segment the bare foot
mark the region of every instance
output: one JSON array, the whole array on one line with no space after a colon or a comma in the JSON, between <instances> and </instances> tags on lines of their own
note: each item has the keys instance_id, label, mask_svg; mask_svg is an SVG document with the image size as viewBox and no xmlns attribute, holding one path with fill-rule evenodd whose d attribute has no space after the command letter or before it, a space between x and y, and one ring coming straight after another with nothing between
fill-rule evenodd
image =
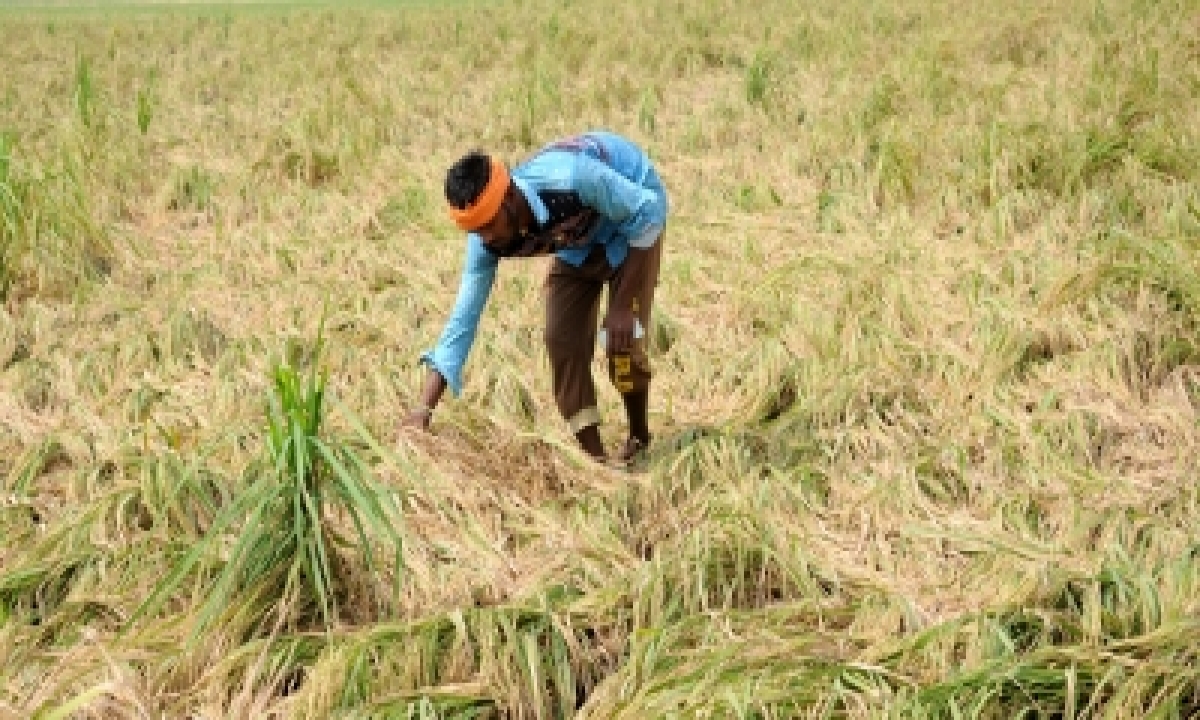
<instances>
[{"instance_id":1,"label":"bare foot","mask_svg":"<svg viewBox=\"0 0 1200 720\"><path fill-rule=\"evenodd\" d=\"M613 459L613 464L627 468L631 466L639 459L645 456L647 450L650 443L650 438L642 439L630 435L626 440L622 447L615 455Z\"/></svg>"}]
</instances>

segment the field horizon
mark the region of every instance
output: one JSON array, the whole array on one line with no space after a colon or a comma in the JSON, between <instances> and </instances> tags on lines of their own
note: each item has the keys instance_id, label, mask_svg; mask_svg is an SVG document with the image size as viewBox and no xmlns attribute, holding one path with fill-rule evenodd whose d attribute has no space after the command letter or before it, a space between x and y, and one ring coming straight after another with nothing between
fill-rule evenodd
<instances>
[{"instance_id":1,"label":"field horizon","mask_svg":"<svg viewBox=\"0 0 1200 720\"><path fill-rule=\"evenodd\" d=\"M1038 3L696 2L503 1L498 3L211 4L65 8L0 5L0 262L0 720L35 718L1191 718L1200 711L1200 4L1196 0ZM584 459L554 408L541 332L544 259L503 264L468 365L463 396L444 400L427 434L398 427L422 387L419 353L434 344L455 298L465 241L441 207L444 168L474 147L516 162L550 140L604 127L645 146L668 187L672 204L650 346L654 370L649 458L629 474ZM623 439L623 415L596 355L605 443Z\"/></svg>"}]
</instances>

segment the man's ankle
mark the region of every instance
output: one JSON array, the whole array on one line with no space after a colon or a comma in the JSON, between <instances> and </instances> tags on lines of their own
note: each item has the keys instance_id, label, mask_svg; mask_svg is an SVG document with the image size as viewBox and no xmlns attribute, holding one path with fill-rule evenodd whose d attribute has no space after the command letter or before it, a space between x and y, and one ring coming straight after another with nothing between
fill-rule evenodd
<instances>
[{"instance_id":1,"label":"man's ankle","mask_svg":"<svg viewBox=\"0 0 1200 720\"><path fill-rule=\"evenodd\" d=\"M647 388L637 391L623 394L622 398L626 409L629 431L629 437L636 440L643 445L648 445L651 439L648 418L648 410L649 392Z\"/></svg>"},{"instance_id":2,"label":"man's ankle","mask_svg":"<svg viewBox=\"0 0 1200 720\"><path fill-rule=\"evenodd\" d=\"M615 457L617 462L627 465L633 462L636 458L644 456L650 444L650 438L648 432L645 438L640 438L631 433Z\"/></svg>"},{"instance_id":3,"label":"man's ankle","mask_svg":"<svg viewBox=\"0 0 1200 720\"><path fill-rule=\"evenodd\" d=\"M596 425L590 425L578 431L575 435L578 442L582 449L589 455L598 460L602 461L607 457Z\"/></svg>"}]
</instances>

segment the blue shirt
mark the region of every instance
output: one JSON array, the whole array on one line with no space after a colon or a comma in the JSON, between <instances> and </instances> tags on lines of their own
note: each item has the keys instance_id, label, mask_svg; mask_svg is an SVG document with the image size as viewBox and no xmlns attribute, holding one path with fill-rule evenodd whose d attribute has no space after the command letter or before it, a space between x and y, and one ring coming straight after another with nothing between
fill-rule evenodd
<instances>
[{"instance_id":1,"label":"blue shirt","mask_svg":"<svg viewBox=\"0 0 1200 720\"><path fill-rule=\"evenodd\" d=\"M509 171L512 181L525 197L539 226L547 221L549 214L537 193L544 190L575 191L584 205L595 209L600 217L583 245L558 251L555 256L576 267L581 266L595 246L603 246L610 266L617 267L624 263L630 247L649 247L655 242L665 223L668 208L665 190L647 155L629 140L610 132L591 132L573 139L579 150L548 149ZM467 234L465 261L455 305L435 348L422 354L421 360L439 371L456 397L461 393L463 368L475 338L481 315L493 285L499 258L485 248L480 237L474 232Z\"/></svg>"}]
</instances>

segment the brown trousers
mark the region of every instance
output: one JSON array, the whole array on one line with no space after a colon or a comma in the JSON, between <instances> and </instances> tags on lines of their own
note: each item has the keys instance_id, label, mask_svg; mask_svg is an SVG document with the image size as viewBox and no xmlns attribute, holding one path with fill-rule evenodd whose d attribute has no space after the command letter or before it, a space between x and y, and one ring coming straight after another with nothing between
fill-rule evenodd
<instances>
[{"instance_id":1,"label":"brown trousers","mask_svg":"<svg viewBox=\"0 0 1200 720\"><path fill-rule=\"evenodd\" d=\"M600 296L605 284L609 285L608 296L610 305L621 285L623 265L615 269L610 267L603 246L597 246L579 268L554 257L545 282L546 310L544 337L550 361L554 396L559 410L573 432L600 423L594 380L590 369L597 337ZM651 248L642 291L637 293L638 305L637 316L646 335L636 340L629 359L607 356L608 373L615 386L622 392L643 392L648 390L651 374L647 345L655 289L659 275L665 229Z\"/></svg>"}]
</instances>

